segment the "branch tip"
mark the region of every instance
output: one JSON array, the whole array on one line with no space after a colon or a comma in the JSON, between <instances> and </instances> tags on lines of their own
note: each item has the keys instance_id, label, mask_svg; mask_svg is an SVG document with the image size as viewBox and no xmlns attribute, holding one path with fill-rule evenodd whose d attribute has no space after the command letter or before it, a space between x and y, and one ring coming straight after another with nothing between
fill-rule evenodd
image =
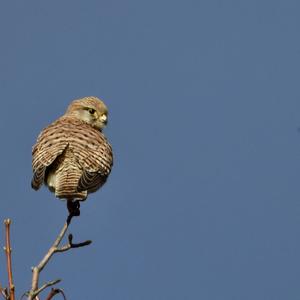
<instances>
[{"instance_id":1,"label":"branch tip","mask_svg":"<svg viewBox=\"0 0 300 300\"><path fill-rule=\"evenodd\" d=\"M7 265L7 269L9 285L9 299L11 300L15 300L15 294L14 296L15 287L13 283L12 266L11 251L12 253L10 238L10 229L11 219L6 219L4 220L5 230L5 245L4 250L6 254Z\"/></svg>"},{"instance_id":2,"label":"branch tip","mask_svg":"<svg viewBox=\"0 0 300 300\"><path fill-rule=\"evenodd\" d=\"M44 290L48 287L52 286L62 281L60 280L62 279L57 279L46 283L39 288L34 294L33 292L33 296L34 298L36 297Z\"/></svg>"},{"instance_id":3,"label":"branch tip","mask_svg":"<svg viewBox=\"0 0 300 300\"><path fill-rule=\"evenodd\" d=\"M66 300L66 297L62 289L54 289L52 288L46 299L47 300L51 300L54 296L58 294L62 294L64 300Z\"/></svg>"},{"instance_id":4,"label":"branch tip","mask_svg":"<svg viewBox=\"0 0 300 300\"><path fill-rule=\"evenodd\" d=\"M11 219L7 218L9 219L5 219L4 222L5 225L8 226L11 224Z\"/></svg>"}]
</instances>

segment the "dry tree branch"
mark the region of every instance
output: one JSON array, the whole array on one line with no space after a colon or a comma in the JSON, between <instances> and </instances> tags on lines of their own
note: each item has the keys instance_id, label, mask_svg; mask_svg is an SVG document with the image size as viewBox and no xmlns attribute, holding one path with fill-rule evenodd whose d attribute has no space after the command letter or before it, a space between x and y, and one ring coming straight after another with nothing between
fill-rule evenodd
<instances>
[{"instance_id":1,"label":"dry tree branch","mask_svg":"<svg viewBox=\"0 0 300 300\"><path fill-rule=\"evenodd\" d=\"M29 293L27 292L23 293L23 294L20 299L21 300L23 300L24 297L28 297ZM37 296L36 295L35 300L39 300L41 299Z\"/></svg>"},{"instance_id":2,"label":"dry tree branch","mask_svg":"<svg viewBox=\"0 0 300 300\"><path fill-rule=\"evenodd\" d=\"M66 300L66 297L64 293L61 289L54 289L52 288L46 299L46 300L50 300L53 299L54 296L58 294L62 294L64 300Z\"/></svg>"},{"instance_id":3,"label":"dry tree branch","mask_svg":"<svg viewBox=\"0 0 300 300\"><path fill-rule=\"evenodd\" d=\"M63 252L67 251L72 248L77 248L86 246L91 244L92 242L93 241L89 240L79 243L73 243L73 236L74 235L70 234L68 236L68 244L65 245L61 247L56 249L55 252Z\"/></svg>"},{"instance_id":4,"label":"dry tree branch","mask_svg":"<svg viewBox=\"0 0 300 300\"><path fill-rule=\"evenodd\" d=\"M9 297L8 289L6 288L3 289L2 287L1 294L5 300L10 300L10 295Z\"/></svg>"},{"instance_id":5,"label":"dry tree branch","mask_svg":"<svg viewBox=\"0 0 300 300\"><path fill-rule=\"evenodd\" d=\"M36 293L37 295L42 292L42 291L48 287L52 286L62 281L59 279L55 280L54 280L46 283L36 291ZM37 299L37 296L36 297Z\"/></svg>"},{"instance_id":6,"label":"dry tree branch","mask_svg":"<svg viewBox=\"0 0 300 300\"><path fill-rule=\"evenodd\" d=\"M7 290L7 288L3 288L0 283L0 293L3 297L5 300L9 300L9 296Z\"/></svg>"},{"instance_id":7,"label":"dry tree branch","mask_svg":"<svg viewBox=\"0 0 300 300\"><path fill-rule=\"evenodd\" d=\"M15 300L15 295L14 290L15 292L15 287L13 283L12 268L11 252L10 233L10 227L11 221L10 219L6 219L4 220L5 228L5 236L6 244L4 248L6 254L7 262L7 267L9 286L9 299L11 300Z\"/></svg>"},{"instance_id":8,"label":"dry tree branch","mask_svg":"<svg viewBox=\"0 0 300 300\"><path fill-rule=\"evenodd\" d=\"M28 300L36 300L37 296L41 292L46 288L59 282L61 280L52 281L45 284L40 288L38 288L39 276L40 272L42 271L53 255L54 253L67 251L68 250L74 248L82 247L90 244L92 241L86 241L82 243L76 244L72 244L72 235L69 235L69 243L61 248L58 247L60 243L65 235L69 225L70 225L73 216L71 213L68 218L53 244L50 248L46 254L37 266L33 267L32 272L33 270L32 281L32 285L31 289L28 294Z\"/></svg>"}]
</instances>

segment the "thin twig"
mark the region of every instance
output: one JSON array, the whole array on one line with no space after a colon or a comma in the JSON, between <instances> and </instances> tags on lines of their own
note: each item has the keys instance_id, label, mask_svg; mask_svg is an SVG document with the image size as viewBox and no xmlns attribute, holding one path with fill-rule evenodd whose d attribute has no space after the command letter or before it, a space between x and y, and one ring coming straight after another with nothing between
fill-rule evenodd
<instances>
[{"instance_id":1,"label":"thin twig","mask_svg":"<svg viewBox=\"0 0 300 300\"><path fill-rule=\"evenodd\" d=\"M87 240L83 242L79 243L73 243L73 236L74 235L70 234L68 236L68 244L65 245L56 249L55 252L64 252L69 250L70 249L74 248L78 248L86 246L91 244L92 242L91 240Z\"/></svg>"},{"instance_id":2,"label":"thin twig","mask_svg":"<svg viewBox=\"0 0 300 300\"><path fill-rule=\"evenodd\" d=\"M10 300L10 295L9 297L8 289L6 288L3 289L1 286L1 294L5 300Z\"/></svg>"},{"instance_id":3,"label":"thin twig","mask_svg":"<svg viewBox=\"0 0 300 300\"><path fill-rule=\"evenodd\" d=\"M32 283L32 287L28 294L28 300L35 300L39 293L47 287L51 285L56 284L55 283L45 286L45 285L40 288L41 289L38 288L39 276L40 272L42 271L53 255L54 253L59 252L63 252L68 250L72 248L78 248L77 244L72 244L72 238L70 244L70 236L69 239L69 244L65 246L60 248L58 247L60 243L65 235L69 225L70 225L73 216L71 213L68 218L56 239L46 254L37 266L33 267ZM83 246L89 245L92 242L88 241L87 241L83 243L79 243ZM65 248L62 251L61 248Z\"/></svg>"},{"instance_id":4,"label":"thin twig","mask_svg":"<svg viewBox=\"0 0 300 300\"><path fill-rule=\"evenodd\" d=\"M36 295L37 295L42 292L42 291L48 287L52 286L62 281L60 280L62 279L56 279L58 280L54 280L46 283L36 291Z\"/></svg>"},{"instance_id":5,"label":"thin twig","mask_svg":"<svg viewBox=\"0 0 300 300\"><path fill-rule=\"evenodd\" d=\"M27 298L29 294L29 292L24 292L26 293L23 293L20 299L20 300L24 300L22 299L26 296ZM37 296L33 299L37 300L40 300L38 296Z\"/></svg>"},{"instance_id":6,"label":"thin twig","mask_svg":"<svg viewBox=\"0 0 300 300\"><path fill-rule=\"evenodd\" d=\"M46 299L47 300L51 300L54 296L58 294L62 294L64 300L66 300L67 299L63 291L64 290L58 289L54 289L52 288Z\"/></svg>"},{"instance_id":7,"label":"thin twig","mask_svg":"<svg viewBox=\"0 0 300 300\"><path fill-rule=\"evenodd\" d=\"M20 300L24 300L22 299L26 296L27 297L28 296L28 292L24 292L26 293L23 293L20 299Z\"/></svg>"},{"instance_id":8,"label":"thin twig","mask_svg":"<svg viewBox=\"0 0 300 300\"><path fill-rule=\"evenodd\" d=\"M11 252L10 233L10 227L11 221L10 219L6 219L4 220L5 228L6 244L4 248L6 254L7 262L7 267L9 286L9 299L11 300L15 300L15 287L13 283L12 268Z\"/></svg>"},{"instance_id":9,"label":"thin twig","mask_svg":"<svg viewBox=\"0 0 300 300\"><path fill-rule=\"evenodd\" d=\"M6 299L5 292L4 294L4 290L1 285L0 283L0 291L1 295L5 298L3 299Z\"/></svg>"},{"instance_id":10,"label":"thin twig","mask_svg":"<svg viewBox=\"0 0 300 300\"><path fill-rule=\"evenodd\" d=\"M5 300L9 300L9 295L7 293L7 289L6 288L4 289L1 285L0 283L0 293L3 297Z\"/></svg>"}]
</instances>

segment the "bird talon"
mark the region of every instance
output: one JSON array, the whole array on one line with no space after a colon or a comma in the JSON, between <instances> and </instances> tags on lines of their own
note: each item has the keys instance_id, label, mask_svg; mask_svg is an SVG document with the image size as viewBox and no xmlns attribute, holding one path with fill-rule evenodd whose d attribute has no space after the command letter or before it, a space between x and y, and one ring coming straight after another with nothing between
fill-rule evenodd
<instances>
[{"instance_id":1,"label":"bird talon","mask_svg":"<svg viewBox=\"0 0 300 300\"><path fill-rule=\"evenodd\" d=\"M78 200L74 201L69 201L71 200L67 201L67 209L68 207L69 214L71 217L75 216L79 216L80 214L80 202Z\"/></svg>"}]
</instances>

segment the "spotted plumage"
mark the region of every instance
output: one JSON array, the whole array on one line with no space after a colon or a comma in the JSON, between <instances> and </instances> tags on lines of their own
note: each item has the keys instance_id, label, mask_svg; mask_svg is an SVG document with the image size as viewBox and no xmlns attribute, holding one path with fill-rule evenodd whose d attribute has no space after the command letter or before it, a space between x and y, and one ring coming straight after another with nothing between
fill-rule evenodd
<instances>
[{"instance_id":1,"label":"spotted plumage","mask_svg":"<svg viewBox=\"0 0 300 300\"><path fill-rule=\"evenodd\" d=\"M71 201L77 200L81 201L86 199L89 193L97 191L106 181L111 171L113 160L112 148L102 132L107 122L108 112L104 103L99 99L95 97L86 97L81 99L75 100L69 106L65 114L43 130L38 137L37 141L33 148L32 154L33 158L32 162L33 172L32 186L36 191L44 183L59 198Z\"/></svg>"}]
</instances>

